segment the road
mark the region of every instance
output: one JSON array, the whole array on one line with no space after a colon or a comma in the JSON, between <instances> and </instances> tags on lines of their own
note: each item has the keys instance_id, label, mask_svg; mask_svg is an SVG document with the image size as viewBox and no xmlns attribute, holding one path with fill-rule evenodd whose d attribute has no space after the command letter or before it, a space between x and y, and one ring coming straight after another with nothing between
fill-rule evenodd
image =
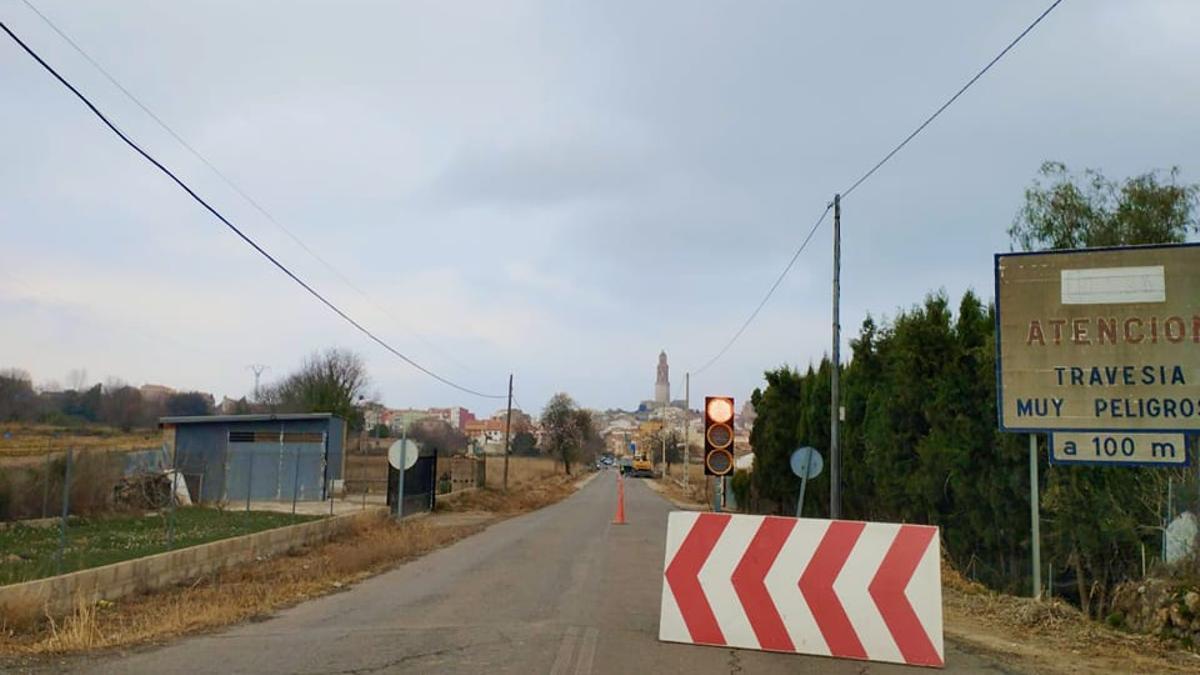
<instances>
[{"instance_id":1,"label":"road","mask_svg":"<svg viewBox=\"0 0 1200 675\"><path fill-rule=\"evenodd\" d=\"M583 675L590 673L909 673L921 671L899 666L665 643L657 640L666 517L672 506L637 479L626 480L627 526L612 525L616 475L612 471L603 473L570 498L547 508L499 523L478 534L336 594L298 605L264 621L240 625L218 633L181 640L168 646L91 660L76 667L90 673L332 673L359 674L401 672L438 673L543 673ZM986 656L969 653L948 642L946 658L949 672L1012 672Z\"/></svg>"}]
</instances>

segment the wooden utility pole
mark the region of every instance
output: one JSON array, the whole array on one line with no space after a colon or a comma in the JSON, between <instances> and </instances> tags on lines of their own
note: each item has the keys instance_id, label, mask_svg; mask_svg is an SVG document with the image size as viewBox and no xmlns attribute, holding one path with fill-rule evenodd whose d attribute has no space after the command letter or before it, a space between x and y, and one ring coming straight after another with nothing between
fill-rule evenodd
<instances>
[{"instance_id":1,"label":"wooden utility pole","mask_svg":"<svg viewBox=\"0 0 1200 675\"><path fill-rule=\"evenodd\" d=\"M503 490L507 492L508 484L508 478L510 434L511 425L512 407L513 376L510 372L508 387L508 396L506 422L504 444Z\"/></svg>"},{"instance_id":2,"label":"wooden utility pole","mask_svg":"<svg viewBox=\"0 0 1200 675\"><path fill-rule=\"evenodd\" d=\"M830 445L831 467L830 518L835 519L841 518L841 462L839 442L840 402L839 389L840 381L840 194L835 194L833 203L834 213L833 238L834 246L833 273L832 324L831 405L831 422Z\"/></svg>"}]
</instances>

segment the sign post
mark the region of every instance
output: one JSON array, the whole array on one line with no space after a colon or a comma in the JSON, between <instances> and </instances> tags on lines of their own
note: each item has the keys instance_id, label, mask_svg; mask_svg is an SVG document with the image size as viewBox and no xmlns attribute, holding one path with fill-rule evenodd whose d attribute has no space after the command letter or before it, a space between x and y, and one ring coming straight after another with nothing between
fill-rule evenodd
<instances>
[{"instance_id":1,"label":"sign post","mask_svg":"<svg viewBox=\"0 0 1200 675\"><path fill-rule=\"evenodd\" d=\"M1169 466L1188 465L1187 436L1200 431L1200 244L1169 245L1001 254L995 256L998 425L1001 431L1029 433L1033 595L1041 596L1037 434L1047 433L1049 463Z\"/></svg>"}]
</instances>

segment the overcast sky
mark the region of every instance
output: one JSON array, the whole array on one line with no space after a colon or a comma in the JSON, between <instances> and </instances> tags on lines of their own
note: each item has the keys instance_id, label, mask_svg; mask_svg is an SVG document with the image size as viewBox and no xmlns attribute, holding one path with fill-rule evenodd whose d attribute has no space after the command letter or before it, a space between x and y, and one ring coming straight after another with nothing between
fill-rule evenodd
<instances>
[{"instance_id":1,"label":"overcast sky","mask_svg":"<svg viewBox=\"0 0 1200 675\"><path fill-rule=\"evenodd\" d=\"M120 2L34 2L133 93L371 299L355 292L232 191L101 76L18 0L0 0L2 19L128 132L279 258L404 353L465 386L501 394L512 370L519 404L537 410L554 391L567 391L586 407L629 407L652 396L658 351L670 354L673 394L682 397L683 372L710 359L753 308L835 191L846 188L1039 14L1049 0L878 2ZM0 51L0 364L30 370L36 382L63 381L72 368L86 368L93 382L110 376L237 397L252 389L251 362L271 365L267 378L282 376L315 349L340 345L364 356L376 391L389 406L463 405L486 415L503 404L459 393L419 373L358 334L271 267L115 137L5 36ZM1009 249L1006 231L1043 159L1119 177L1179 164L1185 181L1200 181L1200 4L1192 0L1068 0L955 105L843 204L842 312L847 341L868 313L887 316L936 290L992 296L992 253ZM692 398L723 392L744 400L771 367L813 362L829 349L831 231L826 223L764 312L726 356L692 383Z\"/></svg>"}]
</instances>

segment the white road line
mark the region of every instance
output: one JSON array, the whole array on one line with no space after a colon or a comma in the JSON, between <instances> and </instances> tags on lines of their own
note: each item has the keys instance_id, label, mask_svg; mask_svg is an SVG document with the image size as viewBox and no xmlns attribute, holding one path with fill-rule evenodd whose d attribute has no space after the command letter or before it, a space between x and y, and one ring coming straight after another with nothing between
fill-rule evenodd
<instances>
[{"instance_id":1,"label":"white road line","mask_svg":"<svg viewBox=\"0 0 1200 675\"><path fill-rule=\"evenodd\" d=\"M575 675L590 675L592 671L599 631L596 627L591 627L586 629L580 651L579 660L575 671Z\"/></svg>"},{"instance_id":2,"label":"white road line","mask_svg":"<svg viewBox=\"0 0 1200 675\"><path fill-rule=\"evenodd\" d=\"M550 675L565 675L569 666L572 661L572 656L574 652L576 643L578 640L579 628L571 625L567 629L561 642L554 662L550 671Z\"/></svg>"}]
</instances>

